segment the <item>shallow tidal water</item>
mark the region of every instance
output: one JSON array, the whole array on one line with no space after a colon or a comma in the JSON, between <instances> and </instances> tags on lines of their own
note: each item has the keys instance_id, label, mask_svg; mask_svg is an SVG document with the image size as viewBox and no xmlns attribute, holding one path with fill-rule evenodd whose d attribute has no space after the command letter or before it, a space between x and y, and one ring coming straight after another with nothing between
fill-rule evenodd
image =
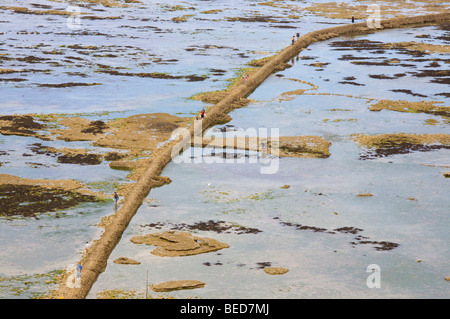
<instances>
[{"instance_id":1,"label":"shallow tidal water","mask_svg":"<svg viewBox=\"0 0 450 319\"><path fill-rule=\"evenodd\" d=\"M251 153L242 164L236 159L218 159L214 165L208 160L211 150L191 150L182 156L187 163L170 163L162 173L174 180L171 184L151 192L151 206L142 206L110 259L108 268L91 293L92 298L99 291L112 286L142 292L147 268L153 284L171 280L192 279L207 282L204 289L166 293L176 297L229 298L445 298L450 291L443 277L448 266L448 210L450 203L447 195L448 181L441 175L446 169L427 165L449 165L449 150L398 155L371 160L360 160L361 149L348 137L354 133L378 134L398 132L447 133L448 127L423 125L429 115L386 111L378 113L369 111L367 101L356 97L375 97L381 99L412 99L399 93L386 92L382 87L417 89L418 81L370 80L364 66L351 68L337 60L347 52L329 53L329 43L343 39L334 39L310 46L316 61L330 61L329 71L306 72L311 67L295 61L293 67L282 72L283 77L271 76L249 97L257 101L230 114L234 120L227 124L241 129L225 134L213 128L206 135L229 136L247 134L249 128L279 128L280 135L321 135L332 142L330 159L279 158L279 171L269 175L261 175L261 164L248 163L257 156ZM153 247L133 244L128 240L133 236L170 229L175 225L185 223L190 225L207 220L223 221L257 229L262 232L247 234L216 234L212 231L198 231L196 235L214 238L229 244L230 248L203 255L173 258L150 255ZM308 96L301 95L290 101L276 100L281 93L299 88L292 77L317 84L322 93L349 94L355 97L320 95ZM367 241L398 243L398 247L386 251L377 250L377 244L357 244L356 235L349 233L326 233L317 229L335 230L343 227L358 228ZM322 84L324 76L332 82L352 74L358 75L357 80L368 85L356 90ZM377 264L381 270L381 289L367 287L367 266ZM262 271L261 263L290 269L286 275L270 276ZM440 87L422 80L420 86L421 94L431 94L445 90L445 85ZM357 38L390 42L394 30ZM400 30L401 38L434 31L436 27ZM143 261L140 266L115 265L112 261L121 256ZM383 67L382 72L398 73L398 66ZM287 224L312 226L316 229L297 229ZM365 193L372 193L373 197L357 197ZM388 58L400 57L394 51ZM154 226L163 223L162 229ZM236 152L243 157L246 152Z\"/></svg>"},{"instance_id":2,"label":"shallow tidal water","mask_svg":"<svg viewBox=\"0 0 450 319\"><path fill-rule=\"evenodd\" d=\"M138 298L144 295L147 268L151 284L181 279L198 280L207 283L204 288L166 293L149 292L153 296L216 298L446 298L450 290L444 278L449 275L449 180L442 176L450 163L449 150L413 153L361 161L362 150L349 136L355 133L377 134L398 132L413 133L448 133L448 127L439 116L389 111L371 112L367 98L418 101L422 99L449 102L450 98L438 94L448 92L448 85L431 83L429 77L414 77L414 72L425 69L429 61L403 61L411 57L395 50L376 53L370 51L334 50L333 42L350 39L338 38L313 44L292 61L292 67L269 77L250 97L254 102L230 113L232 125L239 130L226 135L245 133L250 128L278 128L281 136L300 135L319 135L332 142L329 159L270 158L277 169L274 174L261 174L260 155L250 152L242 164L232 159L225 163L219 158L211 165L209 150L190 150L183 155L184 163L170 163L161 175L171 177L172 183L151 191L146 202L141 206L108 261L108 266L94 285L88 298L97 298L101 291L116 289L135 291ZM284 10L244 2L238 7L220 5L224 11L211 16L198 11L220 8L218 4L193 1L194 10L174 12L159 4L146 4L147 10L132 8L111 8L93 13L113 16L123 14L122 20L83 20L81 31L68 30L64 24L66 17L11 14L0 10L1 25L8 29L0 49L9 56L32 55L47 57L39 43L46 45L45 51L60 50L63 54L41 64L20 64L12 60L2 60L1 68L30 68L51 71L1 75L5 79L24 78L22 82L0 81L2 114L25 113L86 113L112 111L102 118L123 117L138 113L165 112L181 116L192 116L205 104L188 99L195 93L220 89L250 60L272 54L289 44L291 35L301 29L301 34L348 21L308 15L281 24L225 21L223 17L248 15L256 13L283 16ZM76 263L86 242L100 237L99 220L113 212L113 203L83 204L66 211L56 219L52 213L35 219L1 218L0 223L0 257L1 298L30 298L51 288L38 278L32 289L22 287L26 279L13 277L48 273ZM29 145L41 140L25 137L0 136L0 148L9 154L1 157L0 173L30 178L71 178L93 183L106 180L112 183L126 180L127 172L110 170L106 162L95 166L60 165L47 156L24 157ZM130 237L169 229L182 223L190 225L211 220L260 230L254 233L195 231L196 235L214 238L231 246L216 252L185 257L158 257L150 253L154 247L130 243ZM448 31L432 26L378 32L353 39L387 42L420 41L443 45L449 42L437 38L448 35ZM101 63L128 72L162 72L173 75L204 75L206 80L195 82L177 79L155 79L103 74ZM356 65L340 58L347 54L378 60L399 59L403 62L385 66ZM312 87L294 79L315 83L319 88L306 92L337 95L299 95L289 100L280 99L282 93ZM69 82L102 83L98 86L66 88L40 88L35 83L64 83ZM367 288L368 266L374 264L380 267L381 288ZM277 276L266 275L262 269L268 265L289 268L289 273ZM119 265L112 261L123 256L140 261L141 265ZM376 250L378 241L399 244L391 250ZM405 76L393 79L371 78L369 74L400 74ZM195 13L186 23L175 23L170 18ZM69 49L69 44L82 46L97 45L101 50ZM448 55L430 53L425 59L448 59ZM64 143L68 147L91 147L84 142ZM356 234L336 230L344 227L357 228ZM426 96L416 96L390 89L403 89ZM38 2L62 8L66 6L49 1ZM208 131L206 135L217 134L222 125ZM39 36L17 32L39 30ZM438 125L425 125L429 118L437 120ZM372 243L358 244L357 235ZM330 63L320 67L308 65L315 62ZM433 35L425 40L415 37L424 34ZM357 197L363 193L372 193L373 197ZM202 163L192 163L191 154ZM26 17L28 25L16 17ZM53 142L52 146L62 146L63 142ZM69 56L81 58L66 62ZM301 230L296 225L309 226Z\"/></svg>"},{"instance_id":3,"label":"shallow tidal water","mask_svg":"<svg viewBox=\"0 0 450 319\"><path fill-rule=\"evenodd\" d=\"M442 215L442 208L449 205L448 199L437 199L446 181L435 183L440 178L435 169L421 167L410 174L413 163L398 164L370 163L354 160L350 166L349 161L328 159L322 160L288 158L280 160L280 170L277 174L262 176L255 164L170 164L163 172L174 180L170 185L151 192L151 198L156 199L156 207L143 205L135 217L109 260L108 267L91 292L91 296L102 289L115 288L142 291L145 286L145 270L149 269L151 284L172 280L193 279L205 282L207 287L193 291L171 292L171 296L179 297L230 298L301 298L444 297L449 291L441 275L448 264L446 243L448 239L447 217ZM214 238L227 244L231 247L214 253L174 258L153 256L149 252L155 247L133 244L129 240L132 236L167 230L174 224L192 224L207 220L223 221L257 229L262 232L254 234L216 234L212 231L197 231L196 235ZM352 245L355 234L333 234L298 229L283 225L281 221L333 230L342 227L356 227L362 229L361 235L376 241L390 241L401 245L391 251L377 251L373 245ZM366 285L366 268L371 264L381 265L382 289L369 289ZM286 267L290 272L281 276L268 276L257 265L268 262L274 267ZM117 265L112 262L121 255L141 261L141 265ZM369 199L355 196L362 192L371 192L375 195ZM168 224L161 229L145 226L158 222ZM428 189L434 196L428 199L421 188ZM260 199L248 198L260 193ZM210 201L208 194L219 199ZM287 189L280 188L286 184L291 186ZM408 200L412 196L417 197L416 201ZM226 202L230 198L237 201Z\"/></svg>"}]
</instances>

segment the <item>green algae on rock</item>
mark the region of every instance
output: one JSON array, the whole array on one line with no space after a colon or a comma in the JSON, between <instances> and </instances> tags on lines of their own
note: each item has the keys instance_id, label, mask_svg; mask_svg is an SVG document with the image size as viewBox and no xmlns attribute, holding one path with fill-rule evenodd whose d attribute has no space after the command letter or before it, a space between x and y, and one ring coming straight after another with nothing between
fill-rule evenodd
<instances>
[{"instance_id":1,"label":"green algae on rock","mask_svg":"<svg viewBox=\"0 0 450 319\"><path fill-rule=\"evenodd\" d=\"M42 298L42 288L41 290L42 285L48 286L47 288L57 285L63 272L62 270L53 270L46 273L28 274L22 274L8 277L4 276L0 276L0 290L3 292L10 290L13 295L21 297L21 298L38 299Z\"/></svg>"}]
</instances>

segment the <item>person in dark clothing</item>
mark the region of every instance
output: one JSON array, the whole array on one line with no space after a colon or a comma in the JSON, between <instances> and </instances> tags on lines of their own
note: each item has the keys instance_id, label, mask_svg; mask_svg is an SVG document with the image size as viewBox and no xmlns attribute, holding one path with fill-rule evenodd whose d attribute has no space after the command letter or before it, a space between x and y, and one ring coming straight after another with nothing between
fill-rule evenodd
<instances>
[{"instance_id":1,"label":"person in dark clothing","mask_svg":"<svg viewBox=\"0 0 450 319\"><path fill-rule=\"evenodd\" d=\"M117 205L119 197L120 196L116 193L118 192L114 192L114 196L115 204Z\"/></svg>"},{"instance_id":2,"label":"person in dark clothing","mask_svg":"<svg viewBox=\"0 0 450 319\"><path fill-rule=\"evenodd\" d=\"M356 22L355 21L355 19L353 15L352 17L352 23Z\"/></svg>"}]
</instances>

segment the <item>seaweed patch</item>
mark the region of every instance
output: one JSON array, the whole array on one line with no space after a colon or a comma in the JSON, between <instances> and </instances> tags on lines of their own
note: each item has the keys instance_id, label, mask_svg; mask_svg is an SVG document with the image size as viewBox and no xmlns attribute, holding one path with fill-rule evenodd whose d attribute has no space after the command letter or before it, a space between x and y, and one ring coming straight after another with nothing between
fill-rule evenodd
<instances>
[{"instance_id":1,"label":"seaweed patch","mask_svg":"<svg viewBox=\"0 0 450 319\"><path fill-rule=\"evenodd\" d=\"M283 221L279 220L280 224L284 226L288 226L293 227L298 230L304 230L322 233L334 234L338 233L347 234L358 235L353 238L356 240L349 243L353 246L360 244L368 244L373 245L376 250L383 251L391 250L399 246L399 244L391 242L385 241L372 241L367 237L361 236L359 233L363 231L363 229L355 227L341 227L334 229L330 230L325 228L318 227L299 224L288 222ZM280 219L278 216L273 219Z\"/></svg>"},{"instance_id":2,"label":"seaweed patch","mask_svg":"<svg viewBox=\"0 0 450 319\"><path fill-rule=\"evenodd\" d=\"M130 239L132 243L158 246L158 248L154 249L151 253L158 256L167 257L190 256L219 250L230 247L229 245L210 238L194 236L187 232L171 231L165 231L167 232L149 234L144 236L135 236Z\"/></svg>"},{"instance_id":3,"label":"seaweed patch","mask_svg":"<svg viewBox=\"0 0 450 319\"><path fill-rule=\"evenodd\" d=\"M360 159L363 160L400 154L407 154L413 152L423 152L444 149L450 149L450 135L446 134L411 134L400 133L396 134L364 135L362 134L353 136L353 139L361 146L365 147L365 151L360 155Z\"/></svg>"},{"instance_id":4,"label":"seaweed patch","mask_svg":"<svg viewBox=\"0 0 450 319\"><path fill-rule=\"evenodd\" d=\"M32 136L38 136L38 133L36 131L44 129L44 125L34 120L33 116L25 115L4 115L0 117L0 133L4 135Z\"/></svg>"},{"instance_id":5,"label":"seaweed patch","mask_svg":"<svg viewBox=\"0 0 450 319\"><path fill-rule=\"evenodd\" d=\"M205 221L200 221L190 225L185 223L177 224L159 222L142 225L140 227L148 227L157 229L161 229L167 227L171 230L186 231L210 231L218 233L230 233L234 232L237 234L255 234L261 232L261 230L254 228L247 227L233 223L222 221L216 221L211 220L204 222Z\"/></svg>"},{"instance_id":6,"label":"seaweed patch","mask_svg":"<svg viewBox=\"0 0 450 319\"><path fill-rule=\"evenodd\" d=\"M77 205L81 203L90 202L97 202L101 201L97 197L59 188L54 188L50 189L39 186L29 185L22 185L4 184L0 186L0 197L2 204L2 209L0 212L0 216L11 216L36 217L36 215L41 213L54 212L66 209Z\"/></svg>"}]
</instances>

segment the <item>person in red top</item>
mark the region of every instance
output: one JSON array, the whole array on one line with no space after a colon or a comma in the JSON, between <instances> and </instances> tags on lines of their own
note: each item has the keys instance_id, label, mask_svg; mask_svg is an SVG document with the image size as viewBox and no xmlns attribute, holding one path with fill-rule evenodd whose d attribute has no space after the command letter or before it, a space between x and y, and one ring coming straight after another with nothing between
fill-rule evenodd
<instances>
[{"instance_id":1,"label":"person in red top","mask_svg":"<svg viewBox=\"0 0 450 319\"><path fill-rule=\"evenodd\" d=\"M203 119L205 114L205 110L206 109L202 108L201 113L201 118Z\"/></svg>"}]
</instances>

